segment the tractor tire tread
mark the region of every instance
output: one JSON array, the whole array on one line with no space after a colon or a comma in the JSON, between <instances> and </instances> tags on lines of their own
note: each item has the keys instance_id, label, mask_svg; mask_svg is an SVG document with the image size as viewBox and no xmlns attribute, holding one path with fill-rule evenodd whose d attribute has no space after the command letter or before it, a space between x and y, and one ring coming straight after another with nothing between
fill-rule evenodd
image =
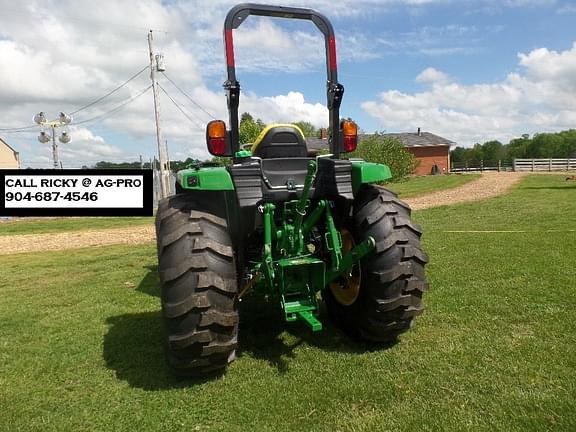
<instances>
[{"instance_id":1,"label":"tractor tire tread","mask_svg":"<svg viewBox=\"0 0 576 432\"><path fill-rule=\"evenodd\" d=\"M236 302L237 288L235 258L226 221L221 217L198 210L198 205L190 194L179 194L162 201L156 217L156 224L163 317L167 335L167 353L172 370L179 375L200 376L223 370L235 357L239 317Z\"/></svg>"},{"instance_id":2,"label":"tractor tire tread","mask_svg":"<svg viewBox=\"0 0 576 432\"><path fill-rule=\"evenodd\" d=\"M338 303L327 288L324 293L330 315L337 324L353 335L370 342L387 343L396 341L397 337L411 327L413 318L423 313L422 294L429 288L424 276L424 266L430 260L419 244L422 230L418 224L411 222L411 208L399 199L394 193L378 186L366 185L360 190L355 199L351 227L358 242L370 236L376 241L375 251L361 261L362 284L359 297L353 305L345 306Z\"/></svg>"}]
</instances>

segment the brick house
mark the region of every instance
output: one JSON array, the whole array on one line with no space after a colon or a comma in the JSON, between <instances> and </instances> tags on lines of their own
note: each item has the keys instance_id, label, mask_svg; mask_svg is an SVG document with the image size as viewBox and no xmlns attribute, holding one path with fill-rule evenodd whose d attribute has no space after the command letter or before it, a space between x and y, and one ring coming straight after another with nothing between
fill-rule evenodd
<instances>
[{"instance_id":1,"label":"brick house","mask_svg":"<svg viewBox=\"0 0 576 432\"><path fill-rule=\"evenodd\" d=\"M455 145L454 142L428 132L422 132L419 127L416 133L390 133L382 135L398 139L406 148L410 152L415 156L419 163L414 172L417 175L427 175L432 173L433 166L437 165L440 173L448 173L450 168L450 147ZM320 138L307 138L307 143L310 150L316 150L328 148L326 129L322 129ZM359 140L371 136L367 134L359 135Z\"/></svg>"},{"instance_id":2,"label":"brick house","mask_svg":"<svg viewBox=\"0 0 576 432\"><path fill-rule=\"evenodd\" d=\"M17 152L11 147L2 139L0 137L0 169L20 169L20 164L19 153Z\"/></svg>"},{"instance_id":3,"label":"brick house","mask_svg":"<svg viewBox=\"0 0 576 432\"><path fill-rule=\"evenodd\" d=\"M450 149L455 143L442 137L436 135L429 132L422 132L419 127L416 133L391 133L383 135L398 139L404 145L408 151L412 153L419 162L414 172L415 175L428 175L432 173L433 166L437 165L440 173L449 173L450 167Z\"/></svg>"}]
</instances>

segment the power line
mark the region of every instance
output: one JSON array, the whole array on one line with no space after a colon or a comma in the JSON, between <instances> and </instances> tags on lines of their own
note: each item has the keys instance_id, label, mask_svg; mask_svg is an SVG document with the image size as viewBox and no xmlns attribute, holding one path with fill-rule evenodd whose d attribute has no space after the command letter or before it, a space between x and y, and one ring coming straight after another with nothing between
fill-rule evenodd
<instances>
[{"instance_id":1,"label":"power line","mask_svg":"<svg viewBox=\"0 0 576 432\"><path fill-rule=\"evenodd\" d=\"M197 127L200 129L203 129L202 125L188 115L181 107L167 92L159 83L158 85L160 88L184 116Z\"/></svg>"},{"instance_id":2,"label":"power line","mask_svg":"<svg viewBox=\"0 0 576 432\"><path fill-rule=\"evenodd\" d=\"M75 114L92 106L96 104L119 90L124 87L145 71L150 66L146 65L145 67L132 76L126 81L109 92L90 103L70 113L71 115ZM27 131L33 129L37 129L39 125L32 125L20 127L0 128L0 132L10 133L14 133ZM80 124L79 122L74 124Z\"/></svg>"},{"instance_id":3,"label":"power line","mask_svg":"<svg viewBox=\"0 0 576 432\"><path fill-rule=\"evenodd\" d=\"M4 131L9 132L7 131L16 132L24 131L29 129L36 128L39 126L37 125L31 125L29 126L20 127L4 128L0 128L0 131Z\"/></svg>"},{"instance_id":4,"label":"power line","mask_svg":"<svg viewBox=\"0 0 576 432\"><path fill-rule=\"evenodd\" d=\"M35 134L38 132L35 130L30 130L33 128L25 128L27 129L13 130L0 130L3 134L8 134L27 133ZM36 125L35 124L35 128L37 128L40 126Z\"/></svg>"},{"instance_id":5,"label":"power line","mask_svg":"<svg viewBox=\"0 0 576 432\"><path fill-rule=\"evenodd\" d=\"M141 74L148 68L148 64L146 66L128 79L128 80L104 95L90 103L70 113L71 116L77 113L94 105L107 97L111 95L125 86Z\"/></svg>"},{"instance_id":6,"label":"power line","mask_svg":"<svg viewBox=\"0 0 576 432\"><path fill-rule=\"evenodd\" d=\"M153 86L149 85L138 93L130 98L126 100L114 108L102 114L95 117L74 123L74 125L78 125L88 123L94 121L100 120L114 113L122 108L126 105L132 102L141 96L149 90Z\"/></svg>"},{"instance_id":7,"label":"power line","mask_svg":"<svg viewBox=\"0 0 576 432\"><path fill-rule=\"evenodd\" d=\"M167 76L165 72L161 72L181 93L195 105L205 113L213 119L215 119L215 116L208 111L198 103L195 101L174 82L171 78Z\"/></svg>"}]
</instances>

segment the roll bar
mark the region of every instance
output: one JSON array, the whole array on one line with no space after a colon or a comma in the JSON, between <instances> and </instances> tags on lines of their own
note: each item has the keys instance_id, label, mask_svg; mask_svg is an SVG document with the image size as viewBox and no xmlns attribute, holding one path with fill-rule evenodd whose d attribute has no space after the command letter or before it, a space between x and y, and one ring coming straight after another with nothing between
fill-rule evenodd
<instances>
[{"instance_id":1,"label":"roll bar","mask_svg":"<svg viewBox=\"0 0 576 432\"><path fill-rule=\"evenodd\" d=\"M338 83L337 76L336 45L333 27L329 20L323 15L311 9L287 7L245 3L233 7L228 13L225 20L224 29L225 52L227 67L227 80L224 84L227 94L227 99L229 114L230 134L229 138L233 153L239 151L239 128L238 111L240 92L240 85L236 78L233 38L233 30L238 28L250 15L307 20L312 21L324 36L325 42L327 81L327 106L329 111L330 151L336 158L342 152L339 128L339 110L344 90L343 86Z\"/></svg>"}]
</instances>

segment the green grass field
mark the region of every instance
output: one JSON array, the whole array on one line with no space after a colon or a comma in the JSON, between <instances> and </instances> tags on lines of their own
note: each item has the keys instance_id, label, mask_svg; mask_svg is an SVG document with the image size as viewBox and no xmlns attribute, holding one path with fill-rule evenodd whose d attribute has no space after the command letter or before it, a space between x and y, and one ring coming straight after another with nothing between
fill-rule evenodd
<instances>
[{"instance_id":1,"label":"green grass field","mask_svg":"<svg viewBox=\"0 0 576 432\"><path fill-rule=\"evenodd\" d=\"M462 175L423 176L421 176L408 178L404 181L396 183L389 183L384 186L394 191L402 198L412 197L440 190L454 188L474 180L480 178L480 174L466 174Z\"/></svg>"},{"instance_id":2,"label":"green grass field","mask_svg":"<svg viewBox=\"0 0 576 432\"><path fill-rule=\"evenodd\" d=\"M427 273L432 286L426 297L427 309L398 345L379 350L353 342L329 325L324 332L312 334L303 326L283 324L271 308L246 305L240 330L240 348L237 360L221 378L194 381L177 379L168 374L163 355L154 245L0 256L0 431L131 431L135 430L250 431L576 431L576 255L576 185L566 183L560 175L527 177L511 194L482 202L417 211L414 218L424 226L424 245L431 259Z\"/></svg>"}]
</instances>

